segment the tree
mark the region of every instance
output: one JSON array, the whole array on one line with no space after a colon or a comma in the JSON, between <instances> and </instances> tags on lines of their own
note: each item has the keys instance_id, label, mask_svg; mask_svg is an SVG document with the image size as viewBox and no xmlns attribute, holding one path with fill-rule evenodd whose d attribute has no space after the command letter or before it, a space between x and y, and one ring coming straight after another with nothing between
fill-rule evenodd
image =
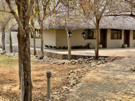
<instances>
[{"instance_id":1,"label":"tree","mask_svg":"<svg viewBox=\"0 0 135 101\"><path fill-rule=\"evenodd\" d=\"M62 1L64 0L60 1L62 2L62 4L60 8L62 8L58 10L56 16L55 14L56 19L55 20L57 20L57 19L58 18L63 20L58 20L60 22L57 23L59 23L64 27L65 27L67 39L68 53L68 60L71 60L72 56L71 55L71 38L70 38L72 35L71 29L72 31L73 29L69 27L71 22L75 21L75 22L79 19L77 18L78 16L76 12L78 10L76 6L76 0L66 0ZM66 9L63 9L64 8Z\"/></svg>"},{"instance_id":2,"label":"tree","mask_svg":"<svg viewBox=\"0 0 135 101\"><path fill-rule=\"evenodd\" d=\"M19 53L19 68L20 74L19 72L20 76L21 92L20 100L23 101L32 101L32 90L31 73L31 67L30 50L30 43L29 34L30 30L29 28L29 24L31 13L33 8L34 0L5 0L10 10L11 11L6 11L4 12L9 12L13 15L15 19L18 24L19 29L18 30L18 37ZM12 4L16 4L16 7L12 5ZM15 9L15 8L17 7L17 13Z\"/></svg>"},{"instance_id":3,"label":"tree","mask_svg":"<svg viewBox=\"0 0 135 101\"><path fill-rule=\"evenodd\" d=\"M67 37L67 41L68 51L68 60L71 60L71 49L70 36L71 33L68 28L68 25L69 15L70 17L69 12L70 14L69 9L70 9L69 0L67 2L67 10L68 8L67 13L65 16L65 25Z\"/></svg>"},{"instance_id":4,"label":"tree","mask_svg":"<svg viewBox=\"0 0 135 101\"><path fill-rule=\"evenodd\" d=\"M75 9L75 7L74 7L76 3L76 1L74 0L67 0L66 7L67 5L67 10L65 16L65 25L67 37L67 41L68 51L68 60L71 60L72 56L71 55L71 41L70 43L71 40L70 39L72 32L69 30L68 25L69 22L74 20L72 17L74 16L70 15L70 11L76 10ZM74 18L76 19L75 15Z\"/></svg>"},{"instance_id":5,"label":"tree","mask_svg":"<svg viewBox=\"0 0 135 101\"><path fill-rule=\"evenodd\" d=\"M43 38L44 28L44 23L45 19L53 13L54 13L56 8L58 5L60 1L61 0L36 0L35 5L35 12L37 16L36 15L39 25L40 25L40 29L41 41L41 54L40 59L43 59L44 55L44 42Z\"/></svg>"},{"instance_id":6,"label":"tree","mask_svg":"<svg viewBox=\"0 0 135 101\"><path fill-rule=\"evenodd\" d=\"M95 27L96 39L95 54L95 59L98 59L99 55L99 45L100 41L99 43L100 28L99 25L102 18L103 17L106 10L106 8L109 2L109 0L85 0L81 1L81 6L80 7L82 8L84 15L85 16L92 20L94 23Z\"/></svg>"}]
</instances>

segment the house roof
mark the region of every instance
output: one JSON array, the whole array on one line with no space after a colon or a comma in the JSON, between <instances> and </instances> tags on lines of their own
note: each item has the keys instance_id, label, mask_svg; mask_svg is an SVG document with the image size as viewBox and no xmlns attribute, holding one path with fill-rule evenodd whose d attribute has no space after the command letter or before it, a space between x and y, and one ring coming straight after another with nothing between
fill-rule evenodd
<instances>
[{"instance_id":1,"label":"house roof","mask_svg":"<svg viewBox=\"0 0 135 101\"><path fill-rule=\"evenodd\" d=\"M122 29L131 30L135 30L135 19L133 17L127 16L106 16L102 18L100 22L100 28L103 29ZM94 17L93 18L89 18L81 14L79 10L70 10L69 17L68 21L67 19L68 24L67 25L69 30L73 30L88 29L94 29L95 27L95 25L93 21ZM60 3L58 8L60 8L59 11L60 12L62 13L57 13L50 16L46 19L44 25L44 29L55 29L64 30L66 29L65 24L65 17L67 13L67 7ZM18 26L16 25L15 25L10 28L13 30L17 30ZM40 28L40 27L37 21L35 21L35 28ZM112 8L114 8L113 6Z\"/></svg>"},{"instance_id":2,"label":"house roof","mask_svg":"<svg viewBox=\"0 0 135 101\"><path fill-rule=\"evenodd\" d=\"M102 17L102 18L100 22L100 28L103 29L122 29L131 30L135 30L135 19L133 17L127 16L106 16ZM86 29L94 29L95 27L95 19L94 19L95 17L91 15L91 18L87 16L82 14L81 12L80 14L80 10L76 9L72 10L68 9L70 10L69 13L69 20L67 20L68 24L67 25L69 30L73 30ZM66 29L65 26L65 17L67 14L67 8L66 6L62 6L60 5L61 8L59 10L61 13L54 14L50 17L47 18L44 24L46 30L47 29L58 29L62 30ZM122 9L126 10L128 8L123 7L122 4L124 3L122 3L120 8L122 8L118 11L122 11ZM118 9L118 7L117 10L115 9L111 11L117 11ZM111 8L115 8L117 7L113 7ZM128 10L127 12L129 12Z\"/></svg>"},{"instance_id":3,"label":"house roof","mask_svg":"<svg viewBox=\"0 0 135 101\"><path fill-rule=\"evenodd\" d=\"M131 30L135 30L135 19L133 17L123 16L119 16L115 17L113 16L109 16L107 17L103 17L100 22L100 29L120 29ZM68 29L71 30L87 29L94 29L95 27L95 25L93 21L91 20L87 20L87 19L84 21L78 20L74 21L70 21L68 24ZM45 24L45 29L56 29L63 30L65 29L65 25L61 24L65 21L64 20L57 18L54 21L53 23L51 20L46 21L48 22L46 23ZM82 19L84 20L83 17Z\"/></svg>"},{"instance_id":4,"label":"house roof","mask_svg":"<svg viewBox=\"0 0 135 101\"><path fill-rule=\"evenodd\" d=\"M116 17L103 17L100 23L100 28L107 29L120 29L131 30L135 30L135 19L133 17L123 16L118 16Z\"/></svg>"},{"instance_id":5,"label":"house roof","mask_svg":"<svg viewBox=\"0 0 135 101\"><path fill-rule=\"evenodd\" d=\"M122 16L112 17L114 16L110 16L108 17L104 17L101 19L100 26L101 29L120 29L131 30L135 30L135 19L132 17ZM88 22L84 21L85 22L77 20L75 21L70 21L68 24L68 29L70 30L74 30L89 29L93 29L95 28L94 23L94 22L88 20L86 21ZM50 19L49 19L46 21L44 27L45 25L45 29L52 29L65 30L65 25L61 24L65 21L63 20L58 18L54 20L54 22ZM16 24L12 26L11 29L12 31L16 31L18 29L18 25ZM37 27L39 28L39 26L37 23L36 26Z\"/></svg>"}]
</instances>

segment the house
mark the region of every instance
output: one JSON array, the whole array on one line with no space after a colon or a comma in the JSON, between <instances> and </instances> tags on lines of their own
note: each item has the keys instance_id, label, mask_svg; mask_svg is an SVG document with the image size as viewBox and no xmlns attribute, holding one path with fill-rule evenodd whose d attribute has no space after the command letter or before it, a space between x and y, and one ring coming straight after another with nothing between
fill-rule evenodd
<instances>
[{"instance_id":1,"label":"house","mask_svg":"<svg viewBox=\"0 0 135 101\"><path fill-rule=\"evenodd\" d=\"M135 47L135 19L131 17L127 16L107 16L102 18L100 22L100 34L99 38L100 43L99 43L102 48L120 48L124 46L131 47ZM74 48L95 48L96 40L96 35L94 32L95 27L94 20L84 16L85 15L79 13L81 12L76 9L76 10L72 11L69 12L70 17L69 15L67 22L67 28L72 34L72 36L70 38L71 47ZM44 35L43 33L44 44L45 48L51 48L62 49L66 49L67 47L67 38L65 20L65 16L67 12L63 12L66 11L67 7L62 4L60 4L58 8L60 8L59 11L63 13L61 14L62 13L52 14L52 15L48 17L44 23ZM39 48L41 47L41 43L40 36L39 31L40 33L40 28L37 22L35 22L35 29L36 43L36 47ZM18 26L14 26L11 28L11 34L13 35L12 33L17 33L17 30ZM33 36L31 33L30 38L30 46L33 47ZM15 37L17 35L15 34L14 34ZM85 36L84 34L85 31Z\"/></svg>"},{"instance_id":2,"label":"house","mask_svg":"<svg viewBox=\"0 0 135 101\"><path fill-rule=\"evenodd\" d=\"M118 16L120 17L103 17L100 23L100 38L99 36L100 41L100 45L102 45L102 48L121 48L123 44L126 44L128 48L129 47L135 47L135 19L131 17ZM96 40L96 35L93 30L94 30L94 25L92 26L93 25L88 26L83 24L79 25L78 23L72 22L73 23L69 23L68 29L71 31L72 35L70 38L71 47L74 48L78 48L80 45L80 48L83 48L89 44L90 44L90 48L95 48ZM45 28L43 37L44 41L44 46L47 46L44 48L59 48L66 49L67 47L67 35L65 29L65 28L63 25L59 24L55 25L56 21L54 24L50 23L47 23ZM35 29L36 33L35 32L36 38L36 47L39 48L41 47L40 38L39 29ZM17 35L17 25L15 30L15 27L16 26L12 27L12 31L11 33L12 37L18 36ZM30 46L33 47L33 36L31 33L30 40ZM14 40L12 40L13 45L17 45L17 39L15 38L11 38ZM82 35L83 32L85 32L85 36Z\"/></svg>"},{"instance_id":3,"label":"house","mask_svg":"<svg viewBox=\"0 0 135 101\"><path fill-rule=\"evenodd\" d=\"M100 35L99 40L100 38L100 44L101 44L103 48L121 48L123 44L126 44L128 48L129 47L135 47L135 26L135 19L131 17L128 17L120 16L118 17L106 17L102 18L102 19L100 23ZM92 45L91 46L91 48L95 48L96 38L96 34L93 32L94 26L95 25L91 26L93 25L88 26L80 23L81 24L74 22L72 23L70 23L68 28L72 33L72 35L70 39L71 43L70 41L72 47L75 46L85 46L88 44ZM55 24L54 27L51 23L51 27L48 27L51 29L46 29L44 33L44 44L48 46L63 47L67 47L67 35L64 27L60 25L57 24L57 27ZM85 37L83 37L82 33L85 32ZM85 26L82 26L83 25Z\"/></svg>"}]
</instances>

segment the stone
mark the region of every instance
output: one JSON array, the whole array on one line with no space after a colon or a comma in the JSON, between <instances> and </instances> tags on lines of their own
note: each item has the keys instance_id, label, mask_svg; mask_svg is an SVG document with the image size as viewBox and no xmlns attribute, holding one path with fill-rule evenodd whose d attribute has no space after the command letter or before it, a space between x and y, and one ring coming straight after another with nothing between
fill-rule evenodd
<instances>
[{"instance_id":1,"label":"stone","mask_svg":"<svg viewBox=\"0 0 135 101\"><path fill-rule=\"evenodd\" d=\"M66 61L61 61L61 65L62 63L64 66L65 62Z\"/></svg>"},{"instance_id":2,"label":"stone","mask_svg":"<svg viewBox=\"0 0 135 101\"><path fill-rule=\"evenodd\" d=\"M94 67L95 65L94 61L92 64L91 62L91 67Z\"/></svg>"},{"instance_id":3,"label":"stone","mask_svg":"<svg viewBox=\"0 0 135 101\"><path fill-rule=\"evenodd\" d=\"M80 60L78 60L78 64L82 64L83 62Z\"/></svg>"},{"instance_id":4,"label":"stone","mask_svg":"<svg viewBox=\"0 0 135 101\"><path fill-rule=\"evenodd\" d=\"M72 87L74 85L77 84L77 80L73 79L75 80L72 80L69 82Z\"/></svg>"},{"instance_id":5,"label":"stone","mask_svg":"<svg viewBox=\"0 0 135 101\"><path fill-rule=\"evenodd\" d=\"M100 61L98 61L97 64L99 65L103 62Z\"/></svg>"},{"instance_id":6,"label":"stone","mask_svg":"<svg viewBox=\"0 0 135 101\"><path fill-rule=\"evenodd\" d=\"M52 94L56 95L60 93L59 92L57 91Z\"/></svg>"},{"instance_id":7,"label":"stone","mask_svg":"<svg viewBox=\"0 0 135 101\"><path fill-rule=\"evenodd\" d=\"M42 56L38 56L38 59L41 60L45 57Z\"/></svg>"},{"instance_id":8,"label":"stone","mask_svg":"<svg viewBox=\"0 0 135 101\"><path fill-rule=\"evenodd\" d=\"M58 95L52 95L52 97L54 100L55 101L60 101L60 96Z\"/></svg>"},{"instance_id":9,"label":"stone","mask_svg":"<svg viewBox=\"0 0 135 101\"><path fill-rule=\"evenodd\" d=\"M73 60L69 63L71 63L71 65L75 65L77 63Z\"/></svg>"},{"instance_id":10,"label":"stone","mask_svg":"<svg viewBox=\"0 0 135 101\"><path fill-rule=\"evenodd\" d=\"M2 56L3 55L7 52L5 51L2 51L0 52Z\"/></svg>"}]
</instances>

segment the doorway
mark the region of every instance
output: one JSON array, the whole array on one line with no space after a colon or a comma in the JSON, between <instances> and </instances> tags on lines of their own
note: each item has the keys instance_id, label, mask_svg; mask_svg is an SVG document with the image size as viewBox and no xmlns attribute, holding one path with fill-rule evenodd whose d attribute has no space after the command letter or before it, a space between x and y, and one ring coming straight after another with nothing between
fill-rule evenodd
<instances>
[{"instance_id":1,"label":"doorway","mask_svg":"<svg viewBox=\"0 0 135 101\"><path fill-rule=\"evenodd\" d=\"M103 48L107 48L107 29L101 29L100 36L100 42Z\"/></svg>"},{"instance_id":2,"label":"doorway","mask_svg":"<svg viewBox=\"0 0 135 101\"><path fill-rule=\"evenodd\" d=\"M128 47L130 47L130 31L129 30L125 30L124 33L124 44L127 44Z\"/></svg>"}]
</instances>

